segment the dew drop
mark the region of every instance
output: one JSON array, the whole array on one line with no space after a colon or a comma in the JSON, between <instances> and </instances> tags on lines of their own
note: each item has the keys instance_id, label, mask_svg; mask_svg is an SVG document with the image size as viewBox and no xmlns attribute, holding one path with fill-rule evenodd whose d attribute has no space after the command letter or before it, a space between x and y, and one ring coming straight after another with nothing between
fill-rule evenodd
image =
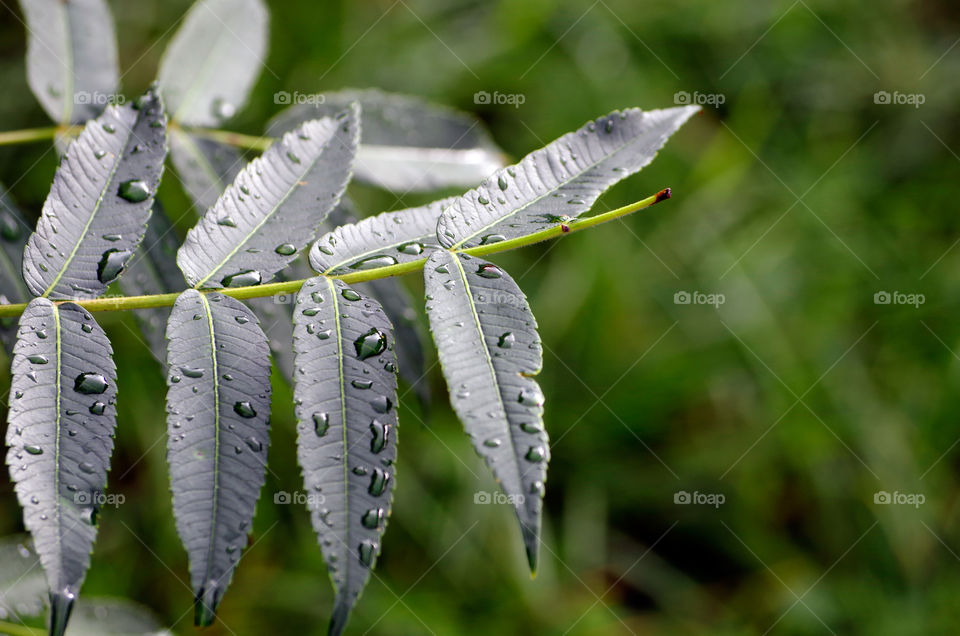
<instances>
[{"instance_id":1,"label":"dew drop","mask_svg":"<svg viewBox=\"0 0 960 636\"><path fill-rule=\"evenodd\" d=\"M386 446L391 428L389 424L384 424L375 419L371 421L370 428L372 435L370 447L372 453L380 453Z\"/></svg>"},{"instance_id":2,"label":"dew drop","mask_svg":"<svg viewBox=\"0 0 960 636\"><path fill-rule=\"evenodd\" d=\"M378 396L373 398L370 403L372 407L377 413L384 414L390 411L393 406L392 401L386 396Z\"/></svg>"},{"instance_id":3,"label":"dew drop","mask_svg":"<svg viewBox=\"0 0 960 636\"><path fill-rule=\"evenodd\" d=\"M506 332L501 335L498 341L498 345L500 348L509 349L515 344L516 340L515 335L511 332Z\"/></svg>"},{"instance_id":4,"label":"dew drop","mask_svg":"<svg viewBox=\"0 0 960 636\"><path fill-rule=\"evenodd\" d=\"M239 401L234 404L233 409L235 413L245 418L252 418L256 416L256 412L248 401Z\"/></svg>"},{"instance_id":5,"label":"dew drop","mask_svg":"<svg viewBox=\"0 0 960 636\"><path fill-rule=\"evenodd\" d=\"M364 360L370 357L378 355L386 349L386 337L382 332L375 328L371 328L370 330L359 337L354 343L357 356L360 360Z\"/></svg>"},{"instance_id":6,"label":"dew drop","mask_svg":"<svg viewBox=\"0 0 960 636\"><path fill-rule=\"evenodd\" d=\"M259 285L262 280L260 272L255 270L245 270L224 277L221 281L224 287L239 287Z\"/></svg>"},{"instance_id":7,"label":"dew drop","mask_svg":"<svg viewBox=\"0 0 960 636\"><path fill-rule=\"evenodd\" d=\"M98 264L97 272L98 280L104 284L108 284L113 281L120 275L124 268L126 262L132 254L130 250L110 249L103 253Z\"/></svg>"},{"instance_id":8,"label":"dew drop","mask_svg":"<svg viewBox=\"0 0 960 636\"><path fill-rule=\"evenodd\" d=\"M74 388L76 392L84 394L103 394L109 386L104 376L100 374L92 372L80 373L75 379Z\"/></svg>"},{"instance_id":9,"label":"dew drop","mask_svg":"<svg viewBox=\"0 0 960 636\"><path fill-rule=\"evenodd\" d=\"M313 414L312 419L314 423L314 429L317 436L324 436L327 432L329 428L329 414L321 412L317 412Z\"/></svg>"},{"instance_id":10,"label":"dew drop","mask_svg":"<svg viewBox=\"0 0 960 636\"><path fill-rule=\"evenodd\" d=\"M486 263L479 266L476 274L483 278L492 279L502 278L503 272L499 267L490 263Z\"/></svg>"},{"instance_id":11,"label":"dew drop","mask_svg":"<svg viewBox=\"0 0 960 636\"><path fill-rule=\"evenodd\" d=\"M152 193L146 182L140 179L133 179L120 183L118 190L118 195L125 200L131 202L141 202L150 197Z\"/></svg>"},{"instance_id":12,"label":"dew drop","mask_svg":"<svg viewBox=\"0 0 960 636\"><path fill-rule=\"evenodd\" d=\"M356 270L365 270L391 266L397 264L397 259L388 255L378 255L363 259L351 264L349 267Z\"/></svg>"},{"instance_id":13,"label":"dew drop","mask_svg":"<svg viewBox=\"0 0 960 636\"><path fill-rule=\"evenodd\" d=\"M292 255L296 253L296 248L293 244L289 243L285 243L276 247L274 251L278 254L283 255Z\"/></svg>"},{"instance_id":14,"label":"dew drop","mask_svg":"<svg viewBox=\"0 0 960 636\"><path fill-rule=\"evenodd\" d=\"M361 521L363 526L369 529L376 529L380 527L383 521L385 514L382 508L368 509L363 515Z\"/></svg>"},{"instance_id":15,"label":"dew drop","mask_svg":"<svg viewBox=\"0 0 960 636\"><path fill-rule=\"evenodd\" d=\"M381 469L374 469L368 489L368 493L373 496L381 496L386 489L390 479L390 474Z\"/></svg>"},{"instance_id":16,"label":"dew drop","mask_svg":"<svg viewBox=\"0 0 960 636\"><path fill-rule=\"evenodd\" d=\"M357 301L361 299L361 295L351 289L342 289L341 294L346 300L353 301Z\"/></svg>"}]
</instances>

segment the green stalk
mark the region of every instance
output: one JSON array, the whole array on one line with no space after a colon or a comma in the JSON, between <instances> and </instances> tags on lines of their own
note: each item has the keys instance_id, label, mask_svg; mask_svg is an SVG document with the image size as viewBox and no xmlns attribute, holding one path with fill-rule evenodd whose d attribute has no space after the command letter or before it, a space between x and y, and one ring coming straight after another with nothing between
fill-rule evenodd
<instances>
[{"instance_id":1,"label":"green stalk","mask_svg":"<svg viewBox=\"0 0 960 636\"><path fill-rule=\"evenodd\" d=\"M79 126L52 126L47 127L0 132L0 146L34 142L44 140L52 139L61 133L68 133L79 132L83 128Z\"/></svg>"},{"instance_id":2,"label":"green stalk","mask_svg":"<svg viewBox=\"0 0 960 636\"><path fill-rule=\"evenodd\" d=\"M651 206L671 196L671 190L667 188L652 196L620 208L599 215L562 222L526 236L455 251L474 256L482 256L505 251L570 234L601 224L606 223ZM160 295L105 297L87 300L71 301L92 312L153 308L173 305L180 293L158 294ZM238 299L245 299L297 293L306 279L251 286L200 291L205 293L216 292ZM419 260L383 267L335 275L327 275L327 278L339 279L348 284L368 281L420 271L426 262L426 258ZM18 316L24 311L26 303L0 305L0 318Z\"/></svg>"},{"instance_id":3,"label":"green stalk","mask_svg":"<svg viewBox=\"0 0 960 636\"><path fill-rule=\"evenodd\" d=\"M34 628L23 625L16 624L5 621L0 621L0 633L7 634L11 636L45 636L48 631L37 628Z\"/></svg>"}]
</instances>

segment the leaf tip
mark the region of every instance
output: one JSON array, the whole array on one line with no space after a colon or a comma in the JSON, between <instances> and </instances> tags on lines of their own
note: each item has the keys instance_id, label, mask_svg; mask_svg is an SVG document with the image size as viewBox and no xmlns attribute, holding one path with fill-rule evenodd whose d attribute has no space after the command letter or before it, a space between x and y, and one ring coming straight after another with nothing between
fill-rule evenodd
<instances>
[{"instance_id":1,"label":"leaf tip","mask_svg":"<svg viewBox=\"0 0 960 636\"><path fill-rule=\"evenodd\" d=\"M50 608L51 606L49 636L61 636L65 633L75 599L75 594L68 592L60 593L50 592Z\"/></svg>"},{"instance_id":2,"label":"leaf tip","mask_svg":"<svg viewBox=\"0 0 960 636\"><path fill-rule=\"evenodd\" d=\"M195 598L194 617L194 622L197 627L208 627L216 620L216 610L219 600L218 590L215 584L211 580L211 584L200 589Z\"/></svg>"},{"instance_id":3,"label":"leaf tip","mask_svg":"<svg viewBox=\"0 0 960 636\"><path fill-rule=\"evenodd\" d=\"M328 636L340 636L345 628L352 610L352 604L343 593L338 593L335 601L335 605L330 620L328 631Z\"/></svg>"}]
</instances>

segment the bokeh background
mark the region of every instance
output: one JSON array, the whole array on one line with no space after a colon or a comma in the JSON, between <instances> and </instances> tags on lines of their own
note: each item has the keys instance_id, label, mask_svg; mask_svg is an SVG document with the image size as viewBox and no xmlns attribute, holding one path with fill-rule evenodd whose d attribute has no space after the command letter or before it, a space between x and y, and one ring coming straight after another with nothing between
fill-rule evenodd
<instances>
[{"instance_id":1,"label":"bokeh background","mask_svg":"<svg viewBox=\"0 0 960 636\"><path fill-rule=\"evenodd\" d=\"M547 426L553 441L540 572L531 582L512 512L507 506L474 504L475 494L496 488L450 411L437 367L427 377L436 399L425 413L408 392L403 400L398 490L379 565L350 623L353 634L950 634L960 627L960 395L958 292L960 170L960 6L946 0L780 0L765 3L506 0L269 1L271 42L267 65L248 104L227 127L256 135L278 110L273 93L371 87L414 94L480 114L504 149L516 158L616 107L668 107L685 98L704 101L704 112L681 130L651 166L612 189L596 207L601 212L673 186L675 198L644 213L561 241L495 257L526 289L543 337ZM105 509L84 595L122 596L145 604L178 634L193 634L186 560L174 529L165 464L164 380L129 315L112 314L102 320L113 340L120 374L119 425L109 491L126 495L124 506ZM305 509L273 505L273 492L299 488L290 390L276 379L269 475L247 550L210 634L324 634L333 596ZM113 1L126 95L144 91L189 0ZM0 130L49 125L25 84L25 33L13 0L0 0ZM29 215L38 215L57 162L49 142L0 149L0 176ZM435 198L355 189L364 212L403 207ZM22 531L16 499L6 478L0 484L0 535ZM189 206L175 179L167 178L160 196L175 213ZM474 104L475 91L523 95L523 105ZM924 498L919 505L884 504L884 492ZM677 304L675 294L685 293L717 304ZM420 298L423 286L415 275L404 282ZM723 503L682 505L684 495Z\"/></svg>"}]
</instances>

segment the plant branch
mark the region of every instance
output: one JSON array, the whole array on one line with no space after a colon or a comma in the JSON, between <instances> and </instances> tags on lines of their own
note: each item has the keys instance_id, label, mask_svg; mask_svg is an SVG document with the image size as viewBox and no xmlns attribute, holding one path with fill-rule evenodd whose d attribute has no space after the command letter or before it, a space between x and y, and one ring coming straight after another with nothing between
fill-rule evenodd
<instances>
[{"instance_id":1,"label":"plant branch","mask_svg":"<svg viewBox=\"0 0 960 636\"><path fill-rule=\"evenodd\" d=\"M455 251L474 256L483 256L526 246L580 231L604 223L608 222L649 207L671 197L671 190L667 188L654 195L637 202L598 215L561 222L529 235ZM72 301L90 311L108 311L153 308L173 305L180 293L169 293L159 295L102 297L94 299ZM218 292L237 299L244 299L296 293L307 278L253 286L207 290L200 290L206 292ZM418 260L384 267L326 276L342 280L346 283L358 283L420 271L426 262L425 258ZM17 316L24 311L26 303L0 305L0 318Z\"/></svg>"},{"instance_id":2,"label":"plant branch","mask_svg":"<svg viewBox=\"0 0 960 636\"><path fill-rule=\"evenodd\" d=\"M48 632L42 629L29 627L29 626L16 624L5 621L0 621L0 633L8 634L11 636L45 636Z\"/></svg>"}]
</instances>

